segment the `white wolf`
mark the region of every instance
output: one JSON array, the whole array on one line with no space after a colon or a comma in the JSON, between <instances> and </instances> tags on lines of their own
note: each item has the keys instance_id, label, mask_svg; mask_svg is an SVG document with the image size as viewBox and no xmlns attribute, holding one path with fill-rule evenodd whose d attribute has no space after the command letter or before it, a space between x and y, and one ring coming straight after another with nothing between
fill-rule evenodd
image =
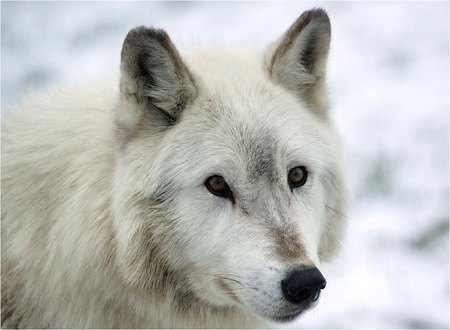
<instances>
[{"instance_id":1,"label":"white wolf","mask_svg":"<svg viewBox=\"0 0 450 330\"><path fill-rule=\"evenodd\" d=\"M2 126L2 327L96 328L265 327L273 323L292 320L315 303L326 283L318 267L335 252L343 232L346 191L342 153L339 139L329 120L325 73L330 40L330 21L322 9L313 9L302 14L280 39L263 50L239 50L220 47L178 50L163 30L140 27L129 32L123 44L120 78L104 80L70 90L57 90L45 95L30 97L21 104L8 110Z\"/></svg>"}]
</instances>

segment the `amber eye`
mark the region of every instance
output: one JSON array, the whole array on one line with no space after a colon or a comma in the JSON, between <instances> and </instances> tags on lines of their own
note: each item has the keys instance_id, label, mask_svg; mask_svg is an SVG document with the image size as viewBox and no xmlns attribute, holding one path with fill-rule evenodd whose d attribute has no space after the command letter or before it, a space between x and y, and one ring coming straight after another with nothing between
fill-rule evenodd
<instances>
[{"instance_id":1,"label":"amber eye","mask_svg":"<svg viewBox=\"0 0 450 330\"><path fill-rule=\"evenodd\" d=\"M308 174L305 167L303 166L293 167L289 172L288 179L290 187L293 188L297 188L302 186L306 183L307 179L307 174Z\"/></svg>"},{"instance_id":2,"label":"amber eye","mask_svg":"<svg viewBox=\"0 0 450 330\"><path fill-rule=\"evenodd\" d=\"M223 177L219 176L211 176L207 181L207 187L215 193L219 193L223 192L227 187L228 189L228 185Z\"/></svg>"},{"instance_id":3,"label":"amber eye","mask_svg":"<svg viewBox=\"0 0 450 330\"><path fill-rule=\"evenodd\" d=\"M227 183L223 177L215 175L210 177L206 180L205 184L208 190L213 194L217 196L227 198L233 201L234 203L234 198L232 193Z\"/></svg>"}]
</instances>

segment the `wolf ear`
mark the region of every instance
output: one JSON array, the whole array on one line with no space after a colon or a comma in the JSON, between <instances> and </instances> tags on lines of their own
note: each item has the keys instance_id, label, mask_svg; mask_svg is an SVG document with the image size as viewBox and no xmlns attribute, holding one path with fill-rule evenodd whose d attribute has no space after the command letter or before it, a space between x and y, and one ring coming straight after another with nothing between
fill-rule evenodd
<instances>
[{"instance_id":1,"label":"wolf ear","mask_svg":"<svg viewBox=\"0 0 450 330\"><path fill-rule=\"evenodd\" d=\"M132 112L127 114L122 114L122 124L128 126L144 118L150 118L152 123L163 128L176 123L182 111L196 94L194 79L183 62L178 52L165 31L157 29L143 27L139 27L130 31L126 37L122 48L121 59L121 78L120 82L121 98L127 102L132 102L131 106L120 110Z\"/></svg>"},{"instance_id":2,"label":"wolf ear","mask_svg":"<svg viewBox=\"0 0 450 330\"><path fill-rule=\"evenodd\" d=\"M269 72L272 79L294 93L308 104L316 114L325 119L327 115L328 102L326 90L325 74L331 36L331 28L328 16L324 10L320 9L315 9L304 12L273 47L269 52L268 65Z\"/></svg>"}]
</instances>

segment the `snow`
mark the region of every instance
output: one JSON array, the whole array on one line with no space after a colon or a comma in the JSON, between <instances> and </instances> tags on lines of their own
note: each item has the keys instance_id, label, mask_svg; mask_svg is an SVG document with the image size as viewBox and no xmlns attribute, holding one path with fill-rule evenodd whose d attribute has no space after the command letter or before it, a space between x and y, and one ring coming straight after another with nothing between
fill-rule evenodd
<instances>
[{"instance_id":1,"label":"snow","mask_svg":"<svg viewBox=\"0 0 450 330\"><path fill-rule=\"evenodd\" d=\"M332 99L332 118L342 133L346 145L353 196L352 206L348 216L348 231L342 252L335 262L324 266L323 272L329 282L317 307L295 322L283 326L294 328L449 328L449 82L449 2L1 2L1 69L2 115L6 104L17 100L28 90L41 90L57 84L82 82L117 70L121 46L126 32L138 25L151 25L165 29L176 43L206 43L218 40L228 44L265 44L280 36L304 10L318 6L327 10L332 21L332 46L329 63L329 82Z\"/></svg>"}]
</instances>

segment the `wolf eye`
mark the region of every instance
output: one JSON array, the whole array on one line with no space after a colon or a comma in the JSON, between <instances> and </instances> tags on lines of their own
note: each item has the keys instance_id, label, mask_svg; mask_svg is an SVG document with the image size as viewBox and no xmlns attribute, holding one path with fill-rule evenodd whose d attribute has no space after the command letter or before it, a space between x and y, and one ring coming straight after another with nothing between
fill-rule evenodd
<instances>
[{"instance_id":1,"label":"wolf eye","mask_svg":"<svg viewBox=\"0 0 450 330\"><path fill-rule=\"evenodd\" d=\"M227 183L223 177L215 175L210 177L206 180L205 184L208 190L213 194L217 196L227 198L233 201L234 203L234 198L232 193Z\"/></svg>"},{"instance_id":2,"label":"wolf eye","mask_svg":"<svg viewBox=\"0 0 450 330\"><path fill-rule=\"evenodd\" d=\"M305 167L303 166L293 167L289 172L288 177L289 184L291 188L297 188L302 186L306 183L307 179L307 174L308 174Z\"/></svg>"}]
</instances>

